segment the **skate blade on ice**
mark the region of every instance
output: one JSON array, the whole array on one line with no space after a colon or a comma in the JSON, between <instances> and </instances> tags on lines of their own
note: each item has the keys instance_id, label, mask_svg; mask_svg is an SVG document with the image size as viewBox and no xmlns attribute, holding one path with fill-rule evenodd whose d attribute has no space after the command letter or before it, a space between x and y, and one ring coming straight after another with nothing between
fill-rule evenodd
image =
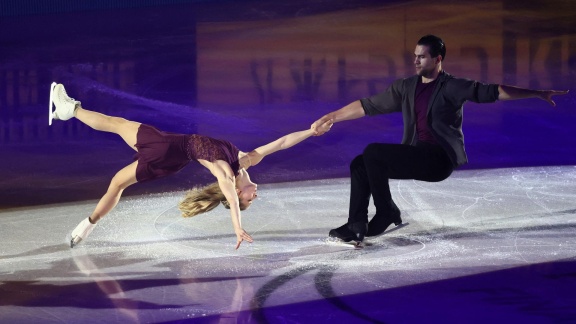
<instances>
[{"instance_id":1,"label":"skate blade on ice","mask_svg":"<svg viewBox=\"0 0 576 324\"><path fill-rule=\"evenodd\" d=\"M73 248L79 244L82 240L82 238L78 236L75 237L70 239L70 247Z\"/></svg>"},{"instance_id":2,"label":"skate blade on ice","mask_svg":"<svg viewBox=\"0 0 576 324\"><path fill-rule=\"evenodd\" d=\"M346 242L338 238L332 237L328 237L325 241L327 244L340 246L353 248L356 249L361 249L365 247L366 246L370 246L373 244L368 242L363 241L363 242L352 241Z\"/></svg>"},{"instance_id":3,"label":"skate blade on ice","mask_svg":"<svg viewBox=\"0 0 576 324\"><path fill-rule=\"evenodd\" d=\"M71 234L73 233L69 232L68 232L65 237L64 239L66 244L70 246L70 248L72 248L79 244L81 240L79 237L76 237L76 239L73 238Z\"/></svg>"},{"instance_id":4,"label":"skate blade on ice","mask_svg":"<svg viewBox=\"0 0 576 324\"><path fill-rule=\"evenodd\" d=\"M69 248L73 248L76 246L81 243L82 240L83 239L78 236L74 237L72 237L72 232L70 232L66 234L65 239L66 244L67 244L71 247Z\"/></svg>"},{"instance_id":5,"label":"skate blade on ice","mask_svg":"<svg viewBox=\"0 0 576 324\"><path fill-rule=\"evenodd\" d=\"M49 108L49 112L48 117L49 125L52 125L52 122L54 118L54 111L56 110L53 110L54 105L53 100L53 90L57 84L56 82L52 82L51 86L50 87L50 91Z\"/></svg>"}]
</instances>

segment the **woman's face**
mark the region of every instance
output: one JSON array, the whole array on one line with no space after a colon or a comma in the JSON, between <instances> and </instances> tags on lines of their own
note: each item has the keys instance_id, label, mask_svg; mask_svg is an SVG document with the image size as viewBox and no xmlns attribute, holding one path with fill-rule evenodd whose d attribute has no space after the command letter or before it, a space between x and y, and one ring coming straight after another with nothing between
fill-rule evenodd
<instances>
[{"instance_id":1,"label":"woman's face","mask_svg":"<svg viewBox=\"0 0 576 324\"><path fill-rule=\"evenodd\" d=\"M239 199L242 204L249 207L252 203L252 201L256 199L258 197L257 192L257 186L255 183L251 183L251 184L244 186L240 192L239 193Z\"/></svg>"}]
</instances>

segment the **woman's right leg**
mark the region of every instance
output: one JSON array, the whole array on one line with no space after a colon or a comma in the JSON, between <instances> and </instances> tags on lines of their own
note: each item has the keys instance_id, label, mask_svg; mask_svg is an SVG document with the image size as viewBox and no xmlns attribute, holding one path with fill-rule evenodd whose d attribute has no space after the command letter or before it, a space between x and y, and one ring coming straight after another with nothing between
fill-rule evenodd
<instances>
[{"instance_id":1,"label":"woman's right leg","mask_svg":"<svg viewBox=\"0 0 576 324\"><path fill-rule=\"evenodd\" d=\"M71 247L73 247L88 237L88 236L92 231L96 223L116 206L125 188L137 182L136 177L137 160L118 172L111 181L107 191L103 197L101 198L91 216L81 221L72 232L71 237Z\"/></svg>"},{"instance_id":2,"label":"woman's right leg","mask_svg":"<svg viewBox=\"0 0 576 324\"><path fill-rule=\"evenodd\" d=\"M129 186L137 182L136 173L137 161L136 161L117 172L116 174L112 179L106 193L100 200L90 217L90 222L94 224L111 211L117 204L124 190Z\"/></svg>"},{"instance_id":3,"label":"woman's right leg","mask_svg":"<svg viewBox=\"0 0 576 324\"><path fill-rule=\"evenodd\" d=\"M137 141L137 133L141 123L130 121L120 117L109 116L82 108L83 107L78 107L75 111L75 117L82 122L95 130L109 132L117 134L122 137L125 142L133 149L136 150L135 145Z\"/></svg>"}]
</instances>

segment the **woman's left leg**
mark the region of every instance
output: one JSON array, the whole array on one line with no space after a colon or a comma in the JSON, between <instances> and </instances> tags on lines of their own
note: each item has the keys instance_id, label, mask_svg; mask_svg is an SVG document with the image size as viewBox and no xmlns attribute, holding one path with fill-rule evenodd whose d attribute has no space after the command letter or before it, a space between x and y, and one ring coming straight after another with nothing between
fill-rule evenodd
<instances>
[{"instance_id":1,"label":"woman's left leg","mask_svg":"<svg viewBox=\"0 0 576 324\"><path fill-rule=\"evenodd\" d=\"M50 111L50 125L53 119L62 120L68 120L74 117L95 130L115 133L119 135L132 149L137 150L135 146L137 139L137 135L140 123L124 119L124 118L105 115L97 112L85 109L81 106L81 102L69 97L63 85L52 83L50 98L50 110L53 104L56 108L55 112Z\"/></svg>"},{"instance_id":2,"label":"woman's left leg","mask_svg":"<svg viewBox=\"0 0 576 324\"><path fill-rule=\"evenodd\" d=\"M78 107L75 112L75 117L88 126L96 130L118 134L132 149L137 150L135 146L137 139L137 134L141 123L132 121L119 117L104 115L104 114Z\"/></svg>"}]
</instances>

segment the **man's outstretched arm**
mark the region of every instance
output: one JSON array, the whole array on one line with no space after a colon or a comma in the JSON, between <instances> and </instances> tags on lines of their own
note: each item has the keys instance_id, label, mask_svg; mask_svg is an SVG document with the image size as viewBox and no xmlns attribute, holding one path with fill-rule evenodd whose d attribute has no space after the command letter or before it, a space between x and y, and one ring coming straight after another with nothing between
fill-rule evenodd
<instances>
[{"instance_id":1,"label":"man's outstretched arm","mask_svg":"<svg viewBox=\"0 0 576 324\"><path fill-rule=\"evenodd\" d=\"M316 121L311 125L311 129L314 131L314 135L317 136L324 134L329 129L320 129L320 126L325 124L327 121L331 121L333 123L340 122L340 121L356 119L365 116L365 112L359 99L353 102L337 110L327 114L322 117Z\"/></svg>"},{"instance_id":2,"label":"man's outstretched arm","mask_svg":"<svg viewBox=\"0 0 576 324\"><path fill-rule=\"evenodd\" d=\"M570 91L566 90L562 91L552 90L537 90L521 88L513 86L505 85L499 85L498 89L499 93L498 100L512 100L528 98L538 98L548 102L553 106L557 105L552 99L553 96L558 95L565 95Z\"/></svg>"}]
</instances>

